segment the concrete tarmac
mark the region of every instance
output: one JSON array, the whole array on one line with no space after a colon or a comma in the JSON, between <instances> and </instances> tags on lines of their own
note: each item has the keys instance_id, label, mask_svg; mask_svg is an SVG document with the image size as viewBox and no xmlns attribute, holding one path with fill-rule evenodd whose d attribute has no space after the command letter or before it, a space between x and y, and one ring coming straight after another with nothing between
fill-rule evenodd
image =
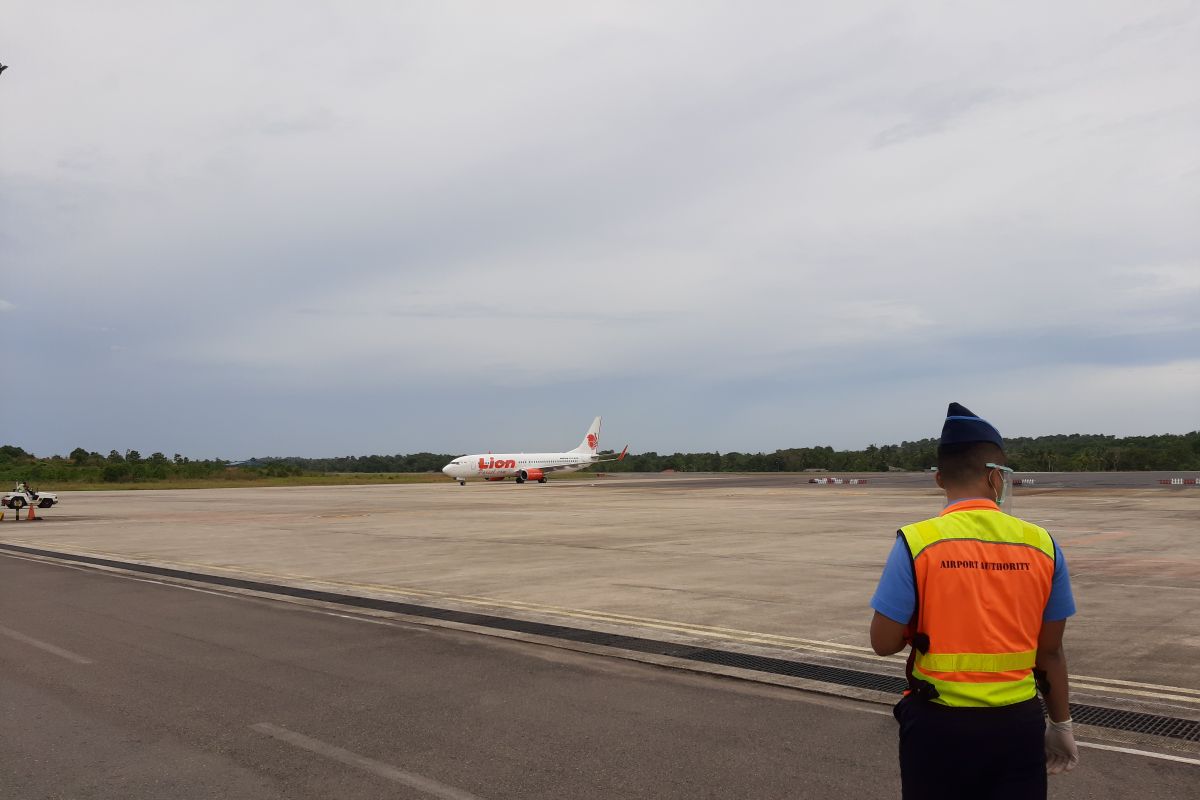
<instances>
[{"instance_id":1,"label":"concrete tarmac","mask_svg":"<svg viewBox=\"0 0 1200 800\"><path fill-rule=\"evenodd\" d=\"M726 488L731 486L765 488L786 488L808 483L809 479L836 478L844 480L856 479L874 487L907 488L925 489L933 486L932 472L895 472L831 473L816 471L810 473L615 473L600 480L639 480L653 481L658 488L668 489L685 488ZM1136 489L1153 488L1159 485L1160 480L1200 478L1200 472L1018 472L1013 477L1028 482L1026 489L1018 488L1019 493L1033 488L1114 489Z\"/></svg>"},{"instance_id":2,"label":"concrete tarmac","mask_svg":"<svg viewBox=\"0 0 1200 800\"><path fill-rule=\"evenodd\" d=\"M742 476L627 477L541 485L483 484L125 492L68 493L42 523L3 523L0 541L131 559L181 568L437 604L589 627L819 659L900 674L899 659L879 660L867 648L868 602L899 524L937 514L942 501L920 474L914 487L817 486L788 475L747 486ZM1067 554L1079 611L1067 628L1068 655L1082 701L1200 719L1200 486L1136 489L1020 489L1015 512L1051 530Z\"/></svg>"},{"instance_id":3,"label":"concrete tarmac","mask_svg":"<svg viewBox=\"0 0 1200 800\"><path fill-rule=\"evenodd\" d=\"M899 797L895 724L886 708L468 634L186 588L0 555L0 796L16 798L430 798L832 798ZM1053 798L1193 798L1200 767L1117 752L1084 749L1082 766L1070 775L1050 778Z\"/></svg>"}]
</instances>

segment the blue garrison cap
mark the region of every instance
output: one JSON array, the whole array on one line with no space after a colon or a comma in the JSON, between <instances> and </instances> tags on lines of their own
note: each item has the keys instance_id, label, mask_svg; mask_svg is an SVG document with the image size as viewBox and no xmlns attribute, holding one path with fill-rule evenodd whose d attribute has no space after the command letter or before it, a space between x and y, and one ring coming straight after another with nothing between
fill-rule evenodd
<instances>
[{"instance_id":1,"label":"blue garrison cap","mask_svg":"<svg viewBox=\"0 0 1200 800\"><path fill-rule=\"evenodd\" d=\"M1003 439L996 428L960 404L951 402L948 407L946 419L941 434L939 445L983 442L990 442L1003 449Z\"/></svg>"}]
</instances>

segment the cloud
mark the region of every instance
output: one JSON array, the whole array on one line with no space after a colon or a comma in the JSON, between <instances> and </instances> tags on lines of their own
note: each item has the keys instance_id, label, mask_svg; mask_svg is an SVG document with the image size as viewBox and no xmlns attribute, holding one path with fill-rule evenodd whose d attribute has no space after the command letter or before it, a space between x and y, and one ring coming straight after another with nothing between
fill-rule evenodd
<instances>
[{"instance_id":1,"label":"cloud","mask_svg":"<svg viewBox=\"0 0 1200 800\"><path fill-rule=\"evenodd\" d=\"M901 105L908 119L877 134L872 141L872 145L877 148L898 144L916 138L941 132L947 129L955 119L964 116L977 108L1002 99L1006 96L1003 91L993 88L972 89L949 86L928 86L912 93Z\"/></svg>"},{"instance_id":2,"label":"cloud","mask_svg":"<svg viewBox=\"0 0 1200 800\"><path fill-rule=\"evenodd\" d=\"M915 6L863 2L826 8L764 2L751 15L735 4L608 4L586 9L544 2L502 11L385 4L350 11L316 3L267 3L249 17L238 4L71 9L76 24L64 30L56 12L26 6L9 23L28 33L5 54L16 66L0 87L11 115L0 176L0 257L5 274L34 276L50 298L8 306L23 346L44 351L58 368L15 398L54 440L29 442L39 452L89 436L147 451L179 448L136 439L196 428L195 447L305 453L339 444L317 436L330 407L343 410L338 436L368 450L378 430L397 430L394 449L462 449L500 424L523 436L594 414L593 397L622 414L644 447L773 447L771 431L861 444L854 427L829 421L851 407L870 418L878 440L914 437L923 429L891 403L897 385L998 387L1033 376L1139 375L1185 360L1197 333L1200 160L1196 155L1200 18L1193 4L1058 4L1031 17L1003 3ZM118 379L124 389L68 431L53 426L56 397L78 397ZM1086 397L1094 425L1115 431L1137 427L1129 406L1101 392ZM1183 409L1187 387L1158 386L1167 408ZM820 415L802 430L788 406ZM932 391L909 400L942 406ZM1181 410L1169 424L1195 426Z\"/></svg>"}]
</instances>

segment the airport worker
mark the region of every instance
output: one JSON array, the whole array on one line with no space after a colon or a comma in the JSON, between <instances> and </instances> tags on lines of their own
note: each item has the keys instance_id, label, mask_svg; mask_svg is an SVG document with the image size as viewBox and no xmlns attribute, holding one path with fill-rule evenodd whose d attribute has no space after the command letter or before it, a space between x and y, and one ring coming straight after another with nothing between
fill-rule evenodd
<instances>
[{"instance_id":1,"label":"airport worker","mask_svg":"<svg viewBox=\"0 0 1200 800\"><path fill-rule=\"evenodd\" d=\"M893 710L898 723L903 798L1046 798L1047 775L1070 771L1079 763L1068 703L1068 683L1063 641L1066 619L1076 612L1063 552L1044 529L1005 513L1011 498L1011 471L1006 464L1003 441L997 429L958 403L950 403L938 447L936 481L948 501L940 516L901 527L871 603L874 613L870 628L871 647L882 656L910 647L906 671L909 687ZM1039 688L1050 717L1046 721L1036 695Z\"/></svg>"}]
</instances>

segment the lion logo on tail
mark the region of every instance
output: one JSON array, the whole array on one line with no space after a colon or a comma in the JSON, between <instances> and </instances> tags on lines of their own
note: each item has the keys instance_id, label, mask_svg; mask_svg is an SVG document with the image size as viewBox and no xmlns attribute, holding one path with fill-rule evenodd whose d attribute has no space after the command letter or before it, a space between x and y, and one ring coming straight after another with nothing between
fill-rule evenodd
<instances>
[{"instance_id":1,"label":"lion logo on tail","mask_svg":"<svg viewBox=\"0 0 1200 800\"><path fill-rule=\"evenodd\" d=\"M598 437L596 433L588 433L586 439L589 448L593 449L593 450L597 448L598 441Z\"/></svg>"}]
</instances>

